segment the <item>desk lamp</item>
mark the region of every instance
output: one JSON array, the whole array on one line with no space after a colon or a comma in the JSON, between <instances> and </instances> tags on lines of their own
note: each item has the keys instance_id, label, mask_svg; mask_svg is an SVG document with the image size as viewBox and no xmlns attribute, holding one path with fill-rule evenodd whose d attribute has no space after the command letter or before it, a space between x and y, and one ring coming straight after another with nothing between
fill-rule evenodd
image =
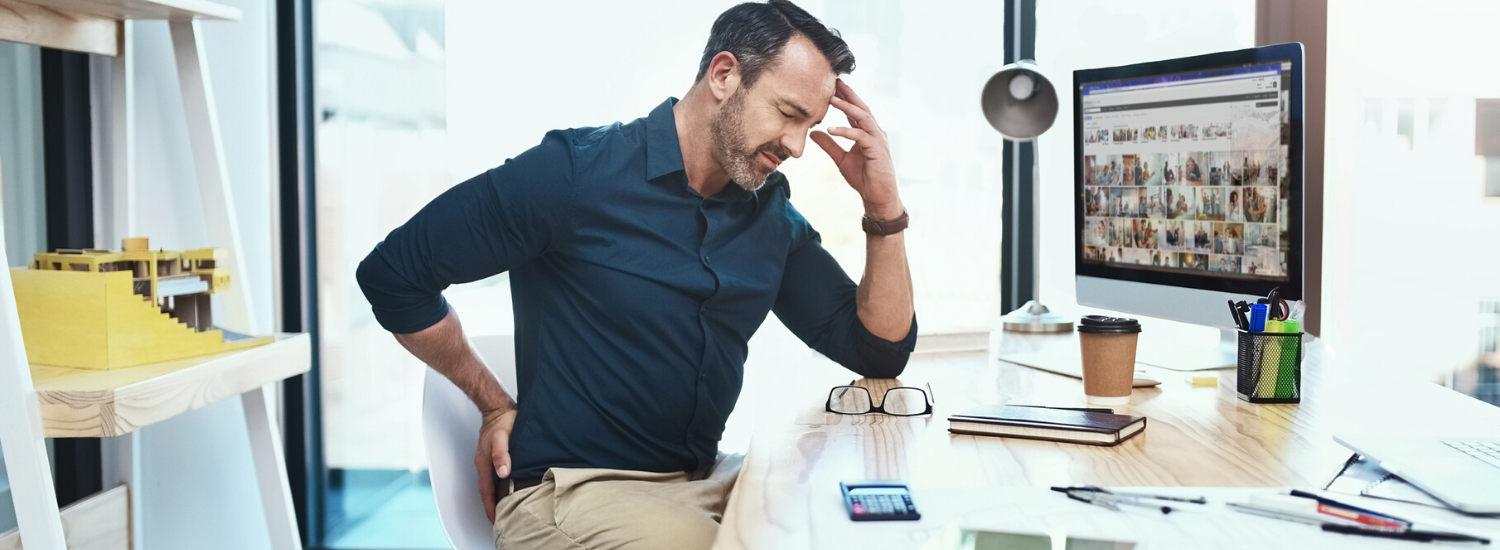
<instances>
[{"instance_id":1,"label":"desk lamp","mask_svg":"<svg viewBox=\"0 0 1500 550\"><path fill-rule=\"evenodd\" d=\"M1041 74L1037 65L1030 59L1003 66L984 86L981 96L982 109L987 120L1004 138L1016 142L1031 142L1052 126L1059 108L1058 96L1054 86ZM1069 332L1073 330L1073 320L1053 314L1038 300L1032 299L1015 311L1002 316L1003 330L1021 332ZM1039 214L1038 193L1033 193L1032 215L1034 240L1037 233ZM1037 246L1032 246L1033 281L1039 279L1035 271L1038 267ZM1036 160L1039 155L1033 154L1033 182L1038 181Z\"/></svg>"}]
</instances>

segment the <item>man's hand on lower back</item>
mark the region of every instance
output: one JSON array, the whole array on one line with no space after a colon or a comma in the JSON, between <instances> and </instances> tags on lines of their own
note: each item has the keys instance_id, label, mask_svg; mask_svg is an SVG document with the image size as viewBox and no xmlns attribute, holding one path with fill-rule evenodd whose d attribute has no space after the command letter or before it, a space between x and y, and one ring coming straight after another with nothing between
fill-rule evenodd
<instances>
[{"instance_id":1,"label":"man's hand on lower back","mask_svg":"<svg viewBox=\"0 0 1500 550\"><path fill-rule=\"evenodd\" d=\"M493 523L496 518L496 508L499 498L492 476L508 479L511 473L511 461L509 453L509 436L512 430L517 411L513 406L509 408L492 410L484 413L481 427L475 461L478 476L480 493L488 519Z\"/></svg>"}]
</instances>

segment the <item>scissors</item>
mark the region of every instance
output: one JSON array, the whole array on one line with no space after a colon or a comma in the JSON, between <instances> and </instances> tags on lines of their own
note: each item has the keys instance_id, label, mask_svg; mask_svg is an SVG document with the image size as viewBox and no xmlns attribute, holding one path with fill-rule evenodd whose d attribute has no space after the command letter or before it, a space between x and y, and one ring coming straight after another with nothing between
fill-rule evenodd
<instances>
[{"instance_id":1,"label":"scissors","mask_svg":"<svg viewBox=\"0 0 1500 550\"><path fill-rule=\"evenodd\" d=\"M1279 287L1272 289L1266 298L1258 299L1257 303L1267 304L1269 309L1268 314L1268 320L1286 321L1289 317L1290 311L1287 301L1281 298Z\"/></svg>"}]
</instances>

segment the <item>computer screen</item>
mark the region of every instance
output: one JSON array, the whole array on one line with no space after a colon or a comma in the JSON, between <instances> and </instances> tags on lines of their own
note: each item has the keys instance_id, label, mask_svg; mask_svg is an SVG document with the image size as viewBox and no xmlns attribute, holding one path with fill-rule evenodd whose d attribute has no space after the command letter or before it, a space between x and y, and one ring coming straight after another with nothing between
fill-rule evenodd
<instances>
[{"instance_id":1,"label":"computer screen","mask_svg":"<svg viewBox=\"0 0 1500 550\"><path fill-rule=\"evenodd\" d=\"M1076 80L1077 128L1082 222L1078 260L1080 274L1207 288L1225 288L1236 281L1283 283L1290 281L1289 255L1300 220L1290 202L1300 189L1300 174L1293 165L1290 102L1292 59L1263 61L1092 81Z\"/></svg>"}]
</instances>

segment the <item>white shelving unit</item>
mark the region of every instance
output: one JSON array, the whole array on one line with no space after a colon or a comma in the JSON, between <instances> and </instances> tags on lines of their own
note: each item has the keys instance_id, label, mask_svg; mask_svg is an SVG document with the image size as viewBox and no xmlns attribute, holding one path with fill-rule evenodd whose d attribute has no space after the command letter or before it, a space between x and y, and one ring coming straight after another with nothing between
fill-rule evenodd
<instances>
[{"instance_id":1,"label":"white shelving unit","mask_svg":"<svg viewBox=\"0 0 1500 550\"><path fill-rule=\"evenodd\" d=\"M9 269L0 269L0 441L17 513L18 531L0 533L0 549L142 548L142 498L134 483L140 472L138 428L235 396L242 400L257 477L272 544L276 550L301 550L274 410L267 394L268 385L310 370L311 345L308 335L282 335L266 346L236 352L110 371L93 371L29 365L24 348ZM238 21L241 10L206 0L0 0L0 39L113 57L111 141L115 148L110 152L115 218L127 235L134 231L135 176L132 164L135 120L133 70L134 52L129 39L131 20L168 20L193 157L211 242L229 253L225 263L234 284L225 296L216 324L246 334L256 325L247 297L245 270L238 257L242 249L199 21L206 20ZM103 437L105 491L62 512L57 507L45 437ZM125 514L125 532L101 534L78 526L114 525L119 513ZM90 514L77 523L64 521L65 514ZM0 267L11 265L0 248Z\"/></svg>"}]
</instances>

